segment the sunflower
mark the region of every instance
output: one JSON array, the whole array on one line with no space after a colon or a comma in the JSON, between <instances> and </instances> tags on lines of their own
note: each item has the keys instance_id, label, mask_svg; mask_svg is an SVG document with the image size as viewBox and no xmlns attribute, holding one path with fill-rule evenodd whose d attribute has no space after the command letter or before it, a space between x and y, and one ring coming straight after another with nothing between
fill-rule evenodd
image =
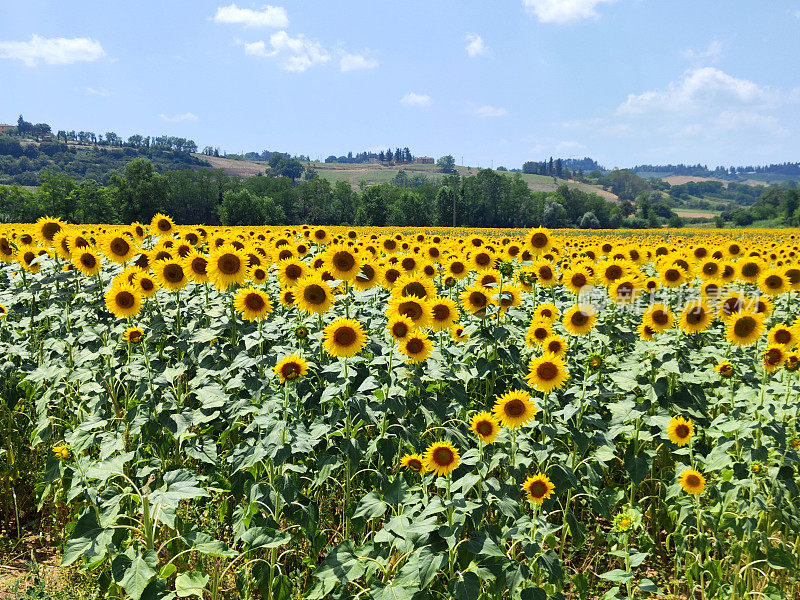
<instances>
[{"instance_id":1,"label":"sunflower","mask_svg":"<svg viewBox=\"0 0 800 600\"><path fill-rule=\"evenodd\" d=\"M725 319L733 314L741 312L745 307L746 297L740 292L736 292L728 295L720 301L718 313L721 319Z\"/></svg>"},{"instance_id":2,"label":"sunflower","mask_svg":"<svg viewBox=\"0 0 800 600\"><path fill-rule=\"evenodd\" d=\"M487 444L492 444L496 438L500 430L500 426L496 418L489 412L485 411L477 414L471 419L471 431L483 442Z\"/></svg>"},{"instance_id":3,"label":"sunflower","mask_svg":"<svg viewBox=\"0 0 800 600\"><path fill-rule=\"evenodd\" d=\"M637 327L637 331L639 338L645 341L652 341L657 332L650 327L647 323L643 322Z\"/></svg>"},{"instance_id":4,"label":"sunflower","mask_svg":"<svg viewBox=\"0 0 800 600\"><path fill-rule=\"evenodd\" d=\"M440 476L447 476L458 467L460 459L458 450L448 442L437 442L432 444L425 450L423 461L426 470L434 472Z\"/></svg>"},{"instance_id":5,"label":"sunflower","mask_svg":"<svg viewBox=\"0 0 800 600\"><path fill-rule=\"evenodd\" d=\"M565 339L558 334L554 334L549 336L542 342L541 346L544 352L552 354L561 357L566 353L568 346Z\"/></svg>"},{"instance_id":6,"label":"sunflower","mask_svg":"<svg viewBox=\"0 0 800 600\"><path fill-rule=\"evenodd\" d=\"M538 408L528 392L521 390L513 390L497 398L492 410L496 418L502 426L511 429L515 429L524 425L534 418L538 410Z\"/></svg>"},{"instance_id":7,"label":"sunflower","mask_svg":"<svg viewBox=\"0 0 800 600\"><path fill-rule=\"evenodd\" d=\"M729 361L725 360L718 363L715 367L715 371L717 371L722 377L726 378L731 377L734 373L734 366Z\"/></svg>"},{"instance_id":8,"label":"sunflower","mask_svg":"<svg viewBox=\"0 0 800 600\"><path fill-rule=\"evenodd\" d=\"M335 247L327 252L326 264L331 273L337 280L348 281L354 279L359 275L361 268L360 262L357 256L350 250L339 247Z\"/></svg>"},{"instance_id":9,"label":"sunflower","mask_svg":"<svg viewBox=\"0 0 800 600\"><path fill-rule=\"evenodd\" d=\"M673 288L678 287L687 280L687 271L678 265L669 265L659 271L660 282L664 287Z\"/></svg>"},{"instance_id":10,"label":"sunflower","mask_svg":"<svg viewBox=\"0 0 800 600\"><path fill-rule=\"evenodd\" d=\"M637 292L637 283L634 277L626 276L613 282L610 286L609 291L609 295L612 300L618 304L628 305L635 301Z\"/></svg>"},{"instance_id":11,"label":"sunflower","mask_svg":"<svg viewBox=\"0 0 800 600\"><path fill-rule=\"evenodd\" d=\"M221 246L213 249L208 258L207 271L209 279L218 289L224 290L236 284L240 284L245 281L247 270L247 259L242 252L232 247Z\"/></svg>"},{"instance_id":12,"label":"sunflower","mask_svg":"<svg viewBox=\"0 0 800 600\"><path fill-rule=\"evenodd\" d=\"M539 304L533 311L533 320L548 321L552 322L560 316L560 312L554 303L547 302Z\"/></svg>"},{"instance_id":13,"label":"sunflower","mask_svg":"<svg viewBox=\"0 0 800 600\"><path fill-rule=\"evenodd\" d=\"M705 477L698 471L691 469L685 469L680 475L678 479L681 487L687 493L694 495L699 495L704 491L706 483Z\"/></svg>"},{"instance_id":14,"label":"sunflower","mask_svg":"<svg viewBox=\"0 0 800 600\"><path fill-rule=\"evenodd\" d=\"M303 376L308 373L308 362L297 354L293 354L282 359L273 367L273 371L278 377L280 383L283 384L287 382Z\"/></svg>"},{"instance_id":15,"label":"sunflower","mask_svg":"<svg viewBox=\"0 0 800 600\"><path fill-rule=\"evenodd\" d=\"M62 231L65 225L60 219L45 216L38 219L36 223L37 233L40 239L45 242L52 242L57 234Z\"/></svg>"},{"instance_id":16,"label":"sunflower","mask_svg":"<svg viewBox=\"0 0 800 600\"><path fill-rule=\"evenodd\" d=\"M431 326L434 331L438 331L444 329L449 329L459 318L458 308L454 301L448 298L440 297L436 297L432 299L430 306L431 314Z\"/></svg>"},{"instance_id":17,"label":"sunflower","mask_svg":"<svg viewBox=\"0 0 800 600\"><path fill-rule=\"evenodd\" d=\"M776 370L783 365L786 360L787 353L785 347L781 345L773 345L768 346L763 352L762 357L762 364L766 372L771 372Z\"/></svg>"},{"instance_id":18,"label":"sunflower","mask_svg":"<svg viewBox=\"0 0 800 600\"><path fill-rule=\"evenodd\" d=\"M528 373L526 379L530 385L540 392L547 393L562 387L569 377L569 373L565 366L563 358L550 353L546 353L541 356L531 360L528 366Z\"/></svg>"},{"instance_id":19,"label":"sunflower","mask_svg":"<svg viewBox=\"0 0 800 600\"><path fill-rule=\"evenodd\" d=\"M687 333L692 334L703 332L710 326L712 319L712 314L708 305L703 301L688 302L681 313L680 320L680 328Z\"/></svg>"},{"instance_id":20,"label":"sunflower","mask_svg":"<svg viewBox=\"0 0 800 600\"><path fill-rule=\"evenodd\" d=\"M526 247L533 255L540 255L545 253L553 247L550 231L541 227L529 231L525 238Z\"/></svg>"},{"instance_id":21,"label":"sunflower","mask_svg":"<svg viewBox=\"0 0 800 600\"><path fill-rule=\"evenodd\" d=\"M425 360L430 356L432 349L432 343L424 331L416 330L408 334L404 339L400 340L400 351L408 357L407 362L414 364L420 363Z\"/></svg>"},{"instance_id":22,"label":"sunflower","mask_svg":"<svg viewBox=\"0 0 800 600\"><path fill-rule=\"evenodd\" d=\"M131 283L136 290L141 294L143 298L149 298L155 295L159 287L158 284L148 271L147 271L141 269L133 275Z\"/></svg>"},{"instance_id":23,"label":"sunflower","mask_svg":"<svg viewBox=\"0 0 800 600\"><path fill-rule=\"evenodd\" d=\"M124 236L120 235L110 235L103 238L101 244L101 250L110 261L122 264L130 260L136 251L136 247Z\"/></svg>"},{"instance_id":24,"label":"sunflower","mask_svg":"<svg viewBox=\"0 0 800 600\"><path fill-rule=\"evenodd\" d=\"M577 295L588 292L592 287L593 278L587 269L580 267L576 267L566 270L562 274L562 284L572 293Z\"/></svg>"},{"instance_id":25,"label":"sunflower","mask_svg":"<svg viewBox=\"0 0 800 600\"><path fill-rule=\"evenodd\" d=\"M92 250L85 249L75 252L72 256L71 263L78 271L87 276L93 276L99 273L101 266L100 256Z\"/></svg>"},{"instance_id":26,"label":"sunflower","mask_svg":"<svg viewBox=\"0 0 800 600\"><path fill-rule=\"evenodd\" d=\"M531 266L532 272L535 278L535 281L544 286L551 286L557 283L557 274L550 262L545 260L538 260Z\"/></svg>"},{"instance_id":27,"label":"sunflower","mask_svg":"<svg viewBox=\"0 0 800 600\"><path fill-rule=\"evenodd\" d=\"M731 343L740 346L750 345L758 341L765 329L763 316L757 314L744 312L733 315L727 320L726 327L726 339Z\"/></svg>"},{"instance_id":28,"label":"sunflower","mask_svg":"<svg viewBox=\"0 0 800 600\"><path fill-rule=\"evenodd\" d=\"M293 295L294 301L298 308L306 313L323 314L329 310L334 302L334 296L333 291L328 283L322 279L322 274L316 273L302 278L295 287L285 291L291 291Z\"/></svg>"},{"instance_id":29,"label":"sunflower","mask_svg":"<svg viewBox=\"0 0 800 600\"><path fill-rule=\"evenodd\" d=\"M674 326L674 317L669 307L663 304L655 303L648 307L643 316L643 322L655 332L660 333Z\"/></svg>"},{"instance_id":30,"label":"sunflower","mask_svg":"<svg viewBox=\"0 0 800 600\"><path fill-rule=\"evenodd\" d=\"M196 283L205 283L209 281L207 269L208 269L208 257L200 253L196 249L192 248L188 254L183 259L182 264L187 277Z\"/></svg>"},{"instance_id":31,"label":"sunflower","mask_svg":"<svg viewBox=\"0 0 800 600\"><path fill-rule=\"evenodd\" d=\"M762 273L758 278L758 286L763 293L772 296L778 296L791 289L790 283L784 272L779 269L770 269Z\"/></svg>"},{"instance_id":32,"label":"sunflower","mask_svg":"<svg viewBox=\"0 0 800 600\"><path fill-rule=\"evenodd\" d=\"M452 339L456 342L461 342L465 341L469 339L469 334L465 333L465 328L460 325L454 325L450 330Z\"/></svg>"},{"instance_id":33,"label":"sunflower","mask_svg":"<svg viewBox=\"0 0 800 600\"><path fill-rule=\"evenodd\" d=\"M594 354L589 356L588 361L588 367L592 370L596 371L603 367L604 361L602 356L598 354Z\"/></svg>"},{"instance_id":34,"label":"sunflower","mask_svg":"<svg viewBox=\"0 0 800 600\"><path fill-rule=\"evenodd\" d=\"M534 504L541 505L543 501L551 496L555 487L554 485L545 474L540 473L534 476L528 477L522 485L522 490L526 493L529 500Z\"/></svg>"},{"instance_id":35,"label":"sunflower","mask_svg":"<svg viewBox=\"0 0 800 600\"><path fill-rule=\"evenodd\" d=\"M174 260L161 260L155 262L151 267L155 278L160 286L172 291L177 291L184 288L187 284L189 280L184 270L182 263Z\"/></svg>"},{"instance_id":36,"label":"sunflower","mask_svg":"<svg viewBox=\"0 0 800 600\"><path fill-rule=\"evenodd\" d=\"M324 348L331 356L338 357L351 357L355 355L363 349L366 343L366 335L361 324L357 321L345 318L339 318L326 326L323 333L324 339Z\"/></svg>"},{"instance_id":37,"label":"sunflower","mask_svg":"<svg viewBox=\"0 0 800 600\"><path fill-rule=\"evenodd\" d=\"M570 334L580 336L585 335L591 331L594 327L596 322L596 312L594 308L587 305L583 306L579 305L575 305L566 312L562 321L565 328Z\"/></svg>"},{"instance_id":38,"label":"sunflower","mask_svg":"<svg viewBox=\"0 0 800 600\"><path fill-rule=\"evenodd\" d=\"M124 341L134 344L141 342L144 336L144 332L141 328L136 326L127 327L123 335Z\"/></svg>"},{"instance_id":39,"label":"sunflower","mask_svg":"<svg viewBox=\"0 0 800 600\"><path fill-rule=\"evenodd\" d=\"M398 315L388 320L387 329L394 340L399 341L403 340L412 332L416 329L416 326L410 318L404 315Z\"/></svg>"},{"instance_id":40,"label":"sunflower","mask_svg":"<svg viewBox=\"0 0 800 600\"><path fill-rule=\"evenodd\" d=\"M0 318L2 318L6 316L7 314L7 309L1 302L0 305Z\"/></svg>"},{"instance_id":41,"label":"sunflower","mask_svg":"<svg viewBox=\"0 0 800 600\"><path fill-rule=\"evenodd\" d=\"M431 307L430 303L425 299L414 296L408 296L406 297L393 297L389 302L386 312L387 316L390 320L399 316L405 316L412 320L418 328L424 328L429 326L432 320Z\"/></svg>"},{"instance_id":42,"label":"sunflower","mask_svg":"<svg viewBox=\"0 0 800 600\"><path fill-rule=\"evenodd\" d=\"M138 292L132 286L123 283L119 283L112 286L105 295L105 302L109 311L119 318L129 318L137 315L141 309L141 297Z\"/></svg>"},{"instance_id":43,"label":"sunflower","mask_svg":"<svg viewBox=\"0 0 800 600\"><path fill-rule=\"evenodd\" d=\"M690 441L694 432L694 426L691 420L684 419L682 416L676 416L671 419L667 428L667 434L669 439L675 444L681 447L687 445Z\"/></svg>"},{"instance_id":44,"label":"sunflower","mask_svg":"<svg viewBox=\"0 0 800 600\"><path fill-rule=\"evenodd\" d=\"M755 283L759 278L764 269L763 264L758 260L744 260L739 263L739 276L744 282Z\"/></svg>"},{"instance_id":45,"label":"sunflower","mask_svg":"<svg viewBox=\"0 0 800 600\"><path fill-rule=\"evenodd\" d=\"M152 219L150 225L151 229L160 235L164 235L173 231L174 227L174 223L171 218L158 212Z\"/></svg>"},{"instance_id":46,"label":"sunflower","mask_svg":"<svg viewBox=\"0 0 800 600\"><path fill-rule=\"evenodd\" d=\"M800 353L796 352L788 352L784 363L784 368L788 371L792 372L797 371L800 366ZM0 315L3 313L0 311Z\"/></svg>"},{"instance_id":47,"label":"sunflower","mask_svg":"<svg viewBox=\"0 0 800 600\"><path fill-rule=\"evenodd\" d=\"M382 278L382 271L380 266L376 263L371 264L365 263L360 266L360 271L353 283L353 287L358 290L366 290L378 286Z\"/></svg>"},{"instance_id":48,"label":"sunflower","mask_svg":"<svg viewBox=\"0 0 800 600\"><path fill-rule=\"evenodd\" d=\"M393 295L406 297L411 296L430 300L436 297L436 290L434 285L426 276L422 276L411 273L407 273L400 276L395 282L393 290Z\"/></svg>"},{"instance_id":49,"label":"sunflower","mask_svg":"<svg viewBox=\"0 0 800 600\"><path fill-rule=\"evenodd\" d=\"M260 266L249 267L247 273L247 280L252 282L256 284L261 284L265 283L269 275L269 274L265 267Z\"/></svg>"},{"instance_id":50,"label":"sunflower","mask_svg":"<svg viewBox=\"0 0 800 600\"><path fill-rule=\"evenodd\" d=\"M401 459L400 466L416 472L424 473L426 469L423 461L423 457L418 454L415 453L411 454L405 454Z\"/></svg>"},{"instance_id":51,"label":"sunflower","mask_svg":"<svg viewBox=\"0 0 800 600\"><path fill-rule=\"evenodd\" d=\"M493 303L492 297L493 293L491 289L478 285L473 284L465 289L460 295L461 304L465 311L474 316L482 317L485 316L487 307Z\"/></svg>"},{"instance_id":52,"label":"sunflower","mask_svg":"<svg viewBox=\"0 0 800 600\"><path fill-rule=\"evenodd\" d=\"M451 257L445 265L445 272L452 276L457 280L461 280L469 274L469 269L465 261L455 257Z\"/></svg>"},{"instance_id":53,"label":"sunflower","mask_svg":"<svg viewBox=\"0 0 800 600\"><path fill-rule=\"evenodd\" d=\"M259 321L265 318L273 309L269 296L264 292L252 287L238 289L234 299L234 306L237 311L241 313L244 320L251 321Z\"/></svg>"},{"instance_id":54,"label":"sunflower","mask_svg":"<svg viewBox=\"0 0 800 600\"><path fill-rule=\"evenodd\" d=\"M510 308L519 306L522 301L521 288L512 284L506 284L499 292L493 296L493 298L500 308L500 314L502 314Z\"/></svg>"},{"instance_id":55,"label":"sunflower","mask_svg":"<svg viewBox=\"0 0 800 600\"><path fill-rule=\"evenodd\" d=\"M541 345L545 340L553 334L552 323L547 321L538 321L534 320L530 324L527 330L525 338L526 344L529 346Z\"/></svg>"},{"instance_id":56,"label":"sunflower","mask_svg":"<svg viewBox=\"0 0 800 600\"><path fill-rule=\"evenodd\" d=\"M767 335L768 343L781 345L789 349L793 348L798 343L798 331L796 328L780 324L776 324L770 329Z\"/></svg>"}]
</instances>

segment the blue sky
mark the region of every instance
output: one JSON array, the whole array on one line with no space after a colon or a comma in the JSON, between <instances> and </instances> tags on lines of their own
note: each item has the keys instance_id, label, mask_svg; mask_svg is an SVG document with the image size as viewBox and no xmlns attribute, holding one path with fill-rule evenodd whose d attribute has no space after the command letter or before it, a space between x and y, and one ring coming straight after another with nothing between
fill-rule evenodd
<instances>
[{"instance_id":1,"label":"blue sky","mask_svg":"<svg viewBox=\"0 0 800 600\"><path fill-rule=\"evenodd\" d=\"M384 2L287 0L269 5L247 1L169 0L139 2L3 0L0 4L0 122L14 122L21 111L28 120L49 122L53 127L104 132L178 135L231 152L270 149L317 156L408 145L415 154L437 156L450 153L470 165L519 167L522 162L556 156L592 156L608 167L671 162L735 165L800 160L800 67L800 2L781 0L486 0Z\"/></svg>"}]
</instances>

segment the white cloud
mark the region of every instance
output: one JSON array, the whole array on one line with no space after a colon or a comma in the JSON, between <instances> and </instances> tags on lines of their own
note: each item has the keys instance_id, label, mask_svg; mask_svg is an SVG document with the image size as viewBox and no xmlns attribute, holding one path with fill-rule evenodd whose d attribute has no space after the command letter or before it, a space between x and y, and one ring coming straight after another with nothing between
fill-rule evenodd
<instances>
[{"instance_id":1,"label":"white cloud","mask_svg":"<svg viewBox=\"0 0 800 600\"><path fill-rule=\"evenodd\" d=\"M163 120L169 122L176 122L197 121L198 117L189 111L185 113L173 116L168 116L162 113L158 116Z\"/></svg>"},{"instance_id":2,"label":"white cloud","mask_svg":"<svg viewBox=\"0 0 800 600\"><path fill-rule=\"evenodd\" d=\"M494 118L503 117L507 115L508 111L504 108L487 105L483 105L473 110L473 115L484 118Z\"/></svg>"},{"instance_id":3,"label":"white cloud","mask_svg":"<svg viewBox=\"0 0 800 600\"><path fill-rule=\"evenodd\" d=\"M249 27L286 28L289 23L287 12L283 7L277 7L268 5L261 10L256 10L244 8L240 8L235 4L218 7L217 11L213 19L217 23L237 24Z\"/></svg>"},{"instance_id":4,"label":"white cloud","mask_svg":"<svg viewBox=\"0 0 800 600\"><path fill-rule=\"evenodd\" d=\"M269 48L263 40L252 43L244 43L245 54L263 58L275 58L279 64L280 68L290 72L303 72L313 66L326 64L331 58L330 53L319 43L308 39L302 33L293 38L286 31L280 31L271 35L269 41Z\"/></svg>"},{"instance_id":5,"label":"white cloud","mask_svg":"<svg viewBox=\"0 0 800 600\"><path fill-rule=\"evenodd\" d=\"M469 57L475 57L484 54L488 51L488 48L480 35L473 33L467 33L464 39L467 43L466 47L466 51Z\"/></svg>"},{"instance_id":6,"label":"white cloud","mask_svg":"<svg viewBox=\"0 0 800 600\"><path fill-rule=\"evenodd\" d=\"M399 101L403 104L409 106L422 107L426 107L431 105L432 101L431 97L426 94L421 94L410 92Z\"/></svg>"},{"instance_id":7,"label":"white cloud","mask_svg":"<svg viewBox=\"0 0 800 600\"><path fill-rule=\"evenodd\" d=\"M697 51L693 49L688 49L681 52L683 58L694 62L703 63L716 63L721 58L723 46L718 40L712 40L704 51Z\"/></svg>"},{"instance_id":8,"label":"white cloud","mask_svg":"<svg viewBox=\"0 0 800 600\"><path fill-rule=\"evenodd\" d=\"M579 142L573 141L561 141L556 145L555 150L556 154L564 156L568 156L575 153L585 151L585 146Z\"/></svg>"},{"instance_id":9,"label":"white cloud","mask_svg":"<svg viewBox=\"0 0 800 600\"><path fill-rule=\"evenodd\" d=\"M103 97L107 97L110 96L110 92L104 88L99 88L87 87L86 92L91 95L95 95Z\"/></svg>"},{"instance_id":10,"label":"white cloud","mask_svg":"<svg viewBox=\"0 0 800 600\"><path fill-rule=\"evenodd\" d=\"M28 42L8 41L0 41L0 58L20 60L27 66L35 66L40 62L55 65L63 65L83 61L89 62L97 60L105 56L105 51L99 42L90 38L46 38L33 34Z\"/></svg>"},{"instance_id":11,"label":"white cloud","mask_svg":"<svg viewBox=\"0 0 800 600\"><path fill-rule=\"evenodd\" d=\"M340 61L340 71L345 72L377 68L379 66L379 62L375 59L359 54L351 54L346 52L342 54Z\"/></svg>"},{"instance_id":12,"label":"white cloud","mask_svg":"<svg viewBox=\"0 0 800 600\"><path fill-rule=\"evenodd\" d=\"M523 0L523 4L528 12L533 13L541 23L548 23L567 24L590 18L595 19L600 17L595 9L598 4L616 1L614 0Z\"/></svg>"},{"instance_id":13,"label":"white cloud","mask_svg":"<svg viewBox=\"0 0 800 600\"><path fill-rule=\"evenodd\" d=\"M679 112L717 110L731 106L763 106L775 99L775 93L770 88L761 86L751 81L734 77L712 67L702 67L686 71L678 81L671 82L665 90L647 91L641 94L630 94L625 102L618 107L617 112L621 114L636 115L664 112Z\"/></svg>"}]
</instances>

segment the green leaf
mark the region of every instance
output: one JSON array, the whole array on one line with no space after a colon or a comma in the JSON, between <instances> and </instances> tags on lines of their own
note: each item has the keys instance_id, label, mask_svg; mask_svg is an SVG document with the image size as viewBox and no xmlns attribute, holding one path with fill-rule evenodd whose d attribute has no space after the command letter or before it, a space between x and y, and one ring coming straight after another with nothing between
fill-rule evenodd
<instances>
[{"instance_id":1,"label":"green leaf","mask_svg":"<svg viewBox=\"0 0 800 600\"><path fill-rule=\"evenodd\" d=\"M112 573L115 580L133 600L139 600L150 582L156 578L156 569L158 558L155 552L150 549L141 554L135 554L132 559L126 554L117 556L112 563Z\"/></svg>"},{"instance_id":2,"label":"green leaf","mask_svg":"<svg viewBox=\"0 0 800 600\"><path fill-rule=\"evenodd\" d=\"M434 552L430 545L426 545L419 549L417 561L418 561L419 581L422 588L426 588L439 572L444 568L447 563L448 557L446 553L442 552Z\"/></svg>"},{"instance_id":3,"label":"green leaf","mask_svg":"<svg viewBox=\"0 0 800 600\"><path fill-rule=\"evenodd\" d=\"M209 494L200 486L200 482L196 475L190 471L185 469L178 469L166 473L163 478L164 485L151 493L150 498L153 503L163 504L172 507L177 507L180 500L189 499L200 497L207 497Z\"/></svg>"},{"instance_id":4,"label":"green leaf","mask_svg":"<svg viewBox=\"0 0 800 600\"><path fill-rule=\"evenodd\" d=\"M480 594L481 583L477 575L473 572L469 571L459 575L452 586L453 592L453 596L459 600L477 600Z\"/></svg>"},{"instance_id":5,"label":"green leaf","mask_svg":"<svg viewBox=\"0 0 800 600\"><path fill-rule=\"evenodd\" d=\"M196 596L202 599L205 587L210 578L209 575L199 571L190 571L179 574L176 578L175 583L176 594L180 597Z\"/></svg>"},{"instance_id":6,"label":"green leaf","mask_svg":"<svg viewBox=\"0 0 800 600\"><path fill-rule=\"evenodd\" d=\"M787 569L792 570L797 561L795 557L788 551L780 547L771 547L767 549L767 561L770 566L775 569Z\"/></svg>"},{"instance_id":7,"label":"green leaf","mask_svg":"<svg viewBox=\"0 0 800 600\"><path fill-rule=\"evenodd\" d=\"M493 540L483 531L475 531L472 535L471 539L465 544L466 549L477 556L485 556L504 557L506 556Z\"/></svg>"},{"instance_id":8,"label":"green leaf","mask_svg":"<svg viewBox=\"0 0 800 600\"><path fill-rule=\"evenodd\" d=\"M292 537L288 534L272 528L262 527L253 527L243 532L240 538L249 548L274 548L289 542Z\"/></svg>"},{"instance_id":9,"label":"green leaf","mask_svg":"<svg viewBox=\"0 0 800 600\"><path fill-rule=\"evenodd\" d=\"M362 498L353 515L354 518L363 517L369 519L379 517L383 515L387 509L387 505L379 496L377 492L373 491Z\"/></svg>"},{"instance_id":10,"label":"green leaf","mask_svg":"<svg viewBox=\"0 0 800 600\"><path fill-rule=\"evenodd\" d=\"M111 544L114 530L101 528L98 524L94 510L88 508L78 521L70 539L66 543L62 559L62 566L69 566L82 556L89 564L107 556L108 552L107 546Z\"/></svg>"},{"instance_id":11,"label":"green leaf","mask_svg":"<svg viewBox=\"0 0 800 600\"><path fill-rule=\"evenodd\" d=\"M634 485L638 485L643 481L650 469L650 458L646 455L641 454L637 456L634 455L634 449L631 443L626 450L624 458L624 465Z\"/></svg>"},{"instance_id":12,"label":"green leaf","mask_svg":"<svg viewBox=\"0 0 800 600\"><path fill-rule=\"evenodd\" d=\"M520 600L547 600L547 593L541 588L538 587L534 588L528 588L521 590Z\"/></svg>"},{"instance_id":13,"label":"green leaf","mask_svg":"<svg viewBox=\"0 0 800 600\"><path fill-rule=\"evenodd\" d=\"M342 543L331 551L326 557L314 573L314 577L324 582L329 581L346 583L360 578L366 571L366 561L362 561L358 559L355 553L352 541L349 540Z\"/></svg>"},{"instance_id":14,"label":"green leaf","mask_svg":"<svg viewBox=\"0 0 800 600\"><path fill-rule=\"evenodd\" d=\"M651 580L647 578L644 578L638 583L637 587L643 591L649 593L661 595L662 593L656 584Z\"/></svg>"},{"instance_id":15,"label":"green leaf","mask_svg":"<svg viewBox=\"0 0 800 600\"><path fill-rule=\"evenodd\" d=\"M395 582L391 582L389 585L383 586L373 586L370 591L373 599L376 600L411 600L416 592L420 590L415 586L410 587L396 584Z\"/></svg>"},{"instance_id":16,"label":"green leaf","mask_svg":"<svg viewBox=\"0 0 800 600\"><path fill-rule=\"evenodd\" d=\"M633 572L628 571L624 571L620 569L615 569L608 572L599 575L600 578L610 581L618 583L624 583L630 580L634 576Z\"/></svg>"}]
</instances>

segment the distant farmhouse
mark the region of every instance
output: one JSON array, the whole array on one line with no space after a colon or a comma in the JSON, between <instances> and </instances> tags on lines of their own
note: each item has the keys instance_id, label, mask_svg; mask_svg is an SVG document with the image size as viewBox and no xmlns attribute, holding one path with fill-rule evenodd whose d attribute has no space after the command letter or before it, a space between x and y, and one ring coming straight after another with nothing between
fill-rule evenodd
<instances>
[{"instance_id":1,"label":"distant farmhouse","mask_svg":"<svg viewBox=\"0 0 800 600\"><path fill-rule=\"evenodd\" d=\"M417 157L414 159L414 163L419 164L435 164L435 159L431 157Z\"/></svg>"},{"instance_id":2,"label":"distant farmhouse","mask_svg":"<svg viewBox=\"0 0 800 600\"><path fill-rule=\"evenodd\" d=\"M14 125L4 124L0 124L0 134L4 134L9 133L16 130L16 126Z\"/></svg>"}]
</instances>

